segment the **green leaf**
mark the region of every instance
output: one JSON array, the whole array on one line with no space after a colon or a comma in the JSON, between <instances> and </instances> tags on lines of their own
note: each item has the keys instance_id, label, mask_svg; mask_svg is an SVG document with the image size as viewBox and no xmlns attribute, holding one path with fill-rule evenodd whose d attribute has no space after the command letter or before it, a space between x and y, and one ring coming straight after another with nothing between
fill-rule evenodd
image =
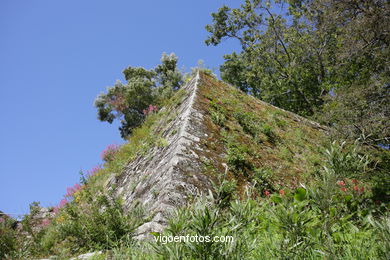
<instances>
[{"instance_id":1,"label":"green leaf","mask_svg":"<svg viewBox=\"0 0 390 260\"><path fill-rule=\"evenodd\" d=\"M151 232L149 233L155 237L159 237L161 234L158 232Z\"/></svg>"},{"instance_id":2,"label":"green leaf","mask_svg":"<svg viewBox=\"0 0 390 260\"><path fill-rule=\"evenodd\" d=\"M272 196L271 199L272 202L277 203L281 203L282 202L282 198L281 197L276 195L277 196Z\"/></svg>"},{"instance_id":3,"label":"green leaf","mask_svg":"<svg viewBox=\"0 0 390 260\"><path fill-rule=\"evenodd\" d=\"M306 189L302 188L298 188L298 190L297 188L294 195L294 199L297 201L302 201L306 199Z\"/></svg>"},{"instance_id":4,"label":"green leaf","mask_svg":"<svg viewBox=\"0 0 390 260\"><path fill-rule=\"evenodd\" d=\"M345 198L346 203L347 202L351 200L352 199L352 195L346 195Z\"/></svg>"}]
</instances>

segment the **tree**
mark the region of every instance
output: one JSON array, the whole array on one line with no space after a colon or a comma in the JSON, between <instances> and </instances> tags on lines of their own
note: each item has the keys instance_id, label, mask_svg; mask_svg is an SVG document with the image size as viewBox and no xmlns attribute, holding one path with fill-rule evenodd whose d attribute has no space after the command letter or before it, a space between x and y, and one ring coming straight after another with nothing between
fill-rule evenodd
<instances>
[{"instance_id":1,"label":"tree","mask_svg":"<svg viewBox=\"0 0 390 260\"><path fill-rule=\"evenodd\" d=\"M114 86L108 88L106 93L101 93L96 99L94 104L98 111L98 119L102 121L106 121L111 124L115 119L119 119L121 123L119 130L123 139L131 135L133 129L141 125L145 118L144 110L151 104L160 105L163 100L170 97L174 91L178 90L182 82L182 75L177 68L177 63L178 59L173 53L169 55L163 53L160 64L155 69L149 70L139 67L128 67L123 71L127 84L117 81Z\"/></svg>"},{"instance_id":2,"label":"tree","mask_svg":"<svg viewBox=\"0 0 390 260\"><path fill-rule=\"evenodd\" d=\"M315 109L323 104L323 99L330 89L329 76L332 72L326 69L324 46L332 45L332 38L328 35L317 35L313 29L313 25L288 13L282 16L282 12L288 12L283 1L277 1L272 3L259 0L247 0L239 8L231 9L226 6L221 7L217 13L213 13L213 24L205 27L211 34L205 42L209 45L218 45L223 38L234 38L239 40L242 48L241 53L234 53L224 56L225 62L221 67L221 74L223 79L252 94L257 97L280 107L305 115L312 115Z\"/></svg>"},{"instance_id":3,"label":"tree","mask_svg":"<svg viewBox=\"0 0 390 260\"><path fill-rule=\"evenodd\" d=\"M335 53L333 67L335 72L333 77L335 83L334 94L329 96L326 104L317 114L317 118L330 125L344 138L348 137L353 139L364 137L366 143L377 145L390 145L390 113L389 109L390 95L390 66L389 62L390 50L389 46L390 40L390 3L385 0L364 1L350 0L333 1L329 0L296 0L291 2L295 12L308 18L316 26L316 30L321 34L334 34L337 48L331 50Z\"/></svg>"},{"instance_id":4,"label":"tree","mask_svg":"<svg viewBox=\"0 0 390 260\"><path fill-rule=\"evenodd\" d=\"M388 109L388 102L390 75L389 57L390 27L390 3L385 0L364 1L352 0L292 0L280 1L245 0L241 7L233 9L223 5L217 12L212 14L213 22L205 28L210 34L206 41L207 45L219 45L222 39L229 38L237 39L241 45L241 52L224 55L225 62L221 67L222 78L246 92L282 108L307 116L312 116L331 126L339 132L348 133L349 137L356 138L364 132L365 136L371 136L372 144L389 144L389 135L390 121ZM343 131L346 126L349 131Z\"/></svg>"}]
</instances>

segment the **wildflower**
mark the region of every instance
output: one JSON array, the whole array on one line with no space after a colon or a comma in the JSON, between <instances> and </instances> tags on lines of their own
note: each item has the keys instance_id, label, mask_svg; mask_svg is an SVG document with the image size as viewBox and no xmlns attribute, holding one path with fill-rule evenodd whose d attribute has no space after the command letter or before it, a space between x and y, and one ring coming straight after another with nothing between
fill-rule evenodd
<instances>
[{"instance_id":1,"label":"wildflower","mask_svg":"<svg viewBox=\"0 0 390 260\"><path fill-rule=\"evenodd\" d=\"M73 187L69 187L67 188L67 192L65 196L66 197L73 197L76 192L82 189L82 186L80 184L76 183Z\"/></svg>"},{"instance_id":2,"label":"wildflower","mask_svg":"<svg viewBox=\"0 0 390 260\"><path fill-rule=\"evenodd\" d=\"M359 191L359 187L356 185L353 187L354 191Z\"/></svg>"},{"instance_id":3,"label":"wildflower","mask_svg":"<svg viewBox=\"0 0 390 260\"><path fill-rule=\"evenodd\" d=\"M109 145L108 145L105 150L102 151L101 155L101 159L106 162L111 161L114 159L115 155L118 151L120 147L120 146L113 144Z\"/></svg>"},{"instance_id":4,"label":"wildflower","mask_svg":"<svg viewBox=\"0 0 390 260\"><path fill-rule=\"evenodd\" d=\"M346 192L348 189L344 187L343 187L340 189L344 192Z\"/></svg>"},{"instance_id":5,"label":"wildflower","mask_svg":"<svg viewBox=\"0 0 390 260\"><path fill-rule=\"evenodd\" d=\"M267 190L265 190L264 193L265 196L269 197L270 196L270 192Z\"/></svg>"},{"instance_id":6,"label":"wildflower","mask_svg":"<svg viewBox=\"0 0 390 260\"><path fill-rule=\"evenodd\" d=\"M352 182L353 184L357 185L358 184L358 180L357 179L353 179Z\"/></svg>"},{"instance_id":7,"label":"wildflower","mask_svg":"<svg viewBox=\"0 0 390 260\"><path fill-rule=\"evenodd\" d=\"M93 176L99 172L102 168L101 165L96 165L98 166L95 166L90 170L87 171L87 176L89 177Z\"/></svg>"},{"instance_id":8,"label":"wildflower","mask_svg":"<svg viewBox=\"0 0 390 260\"><path fill-rule=\"evenodd\" d=\"M58 208L62 208L63 207L68 203L67 199L63 198L60 202L58 206Z\"/></svg>"},{"instance_id":9,"label":"wildflower","mask_svg":"<svg viewBox=\"0 0 390 260\"><path fill-rule=\"evenodd\" d=\"M76 203L79 203L81 199L81 195L79 193L75 195L75 199L74 199Z\"/></svg>"},{"instance_id":10,"label":"wildflower","mask_svg":"<svg viewBox=\"0 0 390 260\"><path fill-rule=\"evenodd\" d=\"M360 190L361 193L363 193L365 189L363 188L365 187L361 187Z\"/></svg>"},{"instance_id":11,"label":"wildflower","mask_svg":"<svg viewBox=\"0 0 390 260\"><path fill-rule=\"evenodd\" d=\"M285 195L285 192L282 188L279 192L280 195L283 196Z\"/></svg>"},{"instance_id":12,"label":"wildflower","mask_svg":"<svg viewBox=\"0 0 390 260\"><path fill-rule=\"evenodd\" d=\"M60 223L64 222L65 218L62 214L61 216L57 218L57 222Z\"/></svg>"},{"instance_id":13,"label":"wildflower","mask_svg":"<svg viewBox=\"0 0 390 260\"><path fill-rule=\"evenodd\" d=\"M50 219L44 218L46 219L43 219L41 223L41 227L47 227L50 223L51 222Z\"/></svg>"},{"instance_id":14,"label":"wildflower","mask_svg":"<svg viewBox=\"0 0 390 260\"><path fill-rule=\"evenodd\" d=\"M149 105L149 106L148 108L143 110L143 114L146 116L154 112L157 112L157 106L153 105Z\"/></svg>"},{"instance_id":15,"label":"wildflower","mask_svg":"<svg viewBox=\"0 0 390 260\"><path fill-rule=\"evenodd\" d=\"M339 181L336 183L340 186L344 187L346 185L344 181Z\"/></svg>"}]
</instances>

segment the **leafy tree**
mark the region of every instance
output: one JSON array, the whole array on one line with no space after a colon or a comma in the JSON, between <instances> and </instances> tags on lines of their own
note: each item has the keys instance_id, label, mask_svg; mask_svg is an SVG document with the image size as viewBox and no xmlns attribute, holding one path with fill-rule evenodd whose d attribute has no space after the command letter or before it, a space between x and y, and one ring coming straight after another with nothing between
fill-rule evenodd
<instances>
[{"instance_id":1,"label":"leafy tree","mask_svg":"<svg viewBox=\"0 0 390 260\"><path fill-rule=\"evenodd\" d=\"M241 45L241 52L224 55L225 62L221 67L222 78L240 89L275 105L306 116L314 115L323 123L330 125L345 137L355 139L362 135L369 136L372 144L389 144L390 119L388 110L390 69L388 58L390 53L389 45L390 39L390 4L384 0L367 1L345 0L336 1L328 0L292 0L280 1L246 0L240 7L232 9L226 6L221 7L217 12L212 14L213 22L205 28L210 34L206 41L207 45L219 45L224 38L237 39Z\"/></svg>"},{"instance_id":2,"label":"leafy tree","mask_svg":"<svg viewBox=\"0 0 390 260\"><path fill-rule=\"evenodd\" d=\"M353 139L364 136L366 143L388 145L390 141L390 113L388 104L390 100L390 68L388 58L390 54L390 33L388 29L390 25L390 3L384 0L366 1L346 0L334 1L326 0L306 1L293 1L292 8L306 17L316 24L316 30L323 34L333 34L337 40L337 48L333 48L335 61L333 65L335 73L334 80L337 84L333 94L328 98L326 106L318 113L317 118L330 125L343 137L349 137Z\"/></svg>"},{"instance_id":3,"label":"leafy tree","mask_svg":"<svg viewBox=\"0 0 390 260\"><path fill-rule=\"evenodd\" d=\"M121 125L119 129L123 139L131 134L133 129L141 125L146 115L143 112L149 105L154 104L159 105L165 99L171 96L173 92L179 89L182 82L182 75L177 68L177 63L178 59L173 53L169 55L164 53L161 59L161 63L155 69L149 70L139 67L128 67L123 71L127 84L117 81L114 86L108 88L106 93L101 93L96 99L94 104L98 111L98 120L105 121L111 123L116 119L120 119Z\"/></svg>"},{"instance_id":4,"label":"leafy tree","mask_svg":"<svg viewBox=\"0 0 390 260\"><path fill-rule=\"evenodd\" d=\"M223 79L237 86L241 89L280 107L305 115L312 115L315 108L323 104L323 99L330 89L330 75L332 71L326 69L328 65L324 58L325 54L323 45L332 45L332 38L327 35L317 35L313 29L313 25L293 16L289 13L282 15L282 13L287 11L282 1L273 2L272 8L269 1L253 0L248 0L238 8L232 9L226 6L221 7L217 13L213 13L213 24L205 27L211 34L205 42L209 45L218 45L223 38L234 38L239 40L242 48L241 53L234 53L224 56L225 62L221 67L221 74Z\"/></svg>"}]
</instances>

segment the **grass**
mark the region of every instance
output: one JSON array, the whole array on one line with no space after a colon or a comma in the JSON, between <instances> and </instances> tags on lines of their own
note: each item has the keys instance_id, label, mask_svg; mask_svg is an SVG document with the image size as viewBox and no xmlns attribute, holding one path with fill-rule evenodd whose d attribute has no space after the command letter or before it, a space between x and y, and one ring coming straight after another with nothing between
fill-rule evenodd
<instances>
[{"instance_id":1,"label":"grass","mask_svg":"<svg viewBox=\"0 0 390 260\"><path fill-rule=\"evenodd\" d=\"M238 190L242 190L242 186L249 185L256 169L268 169L273 172L267 179L268 186L281 186L280 180L284 180L284 185L293 187L302 182L309 182L311 179L308 173L313 172L318 161L314 163L306 158L316 158L321 161L321 154L324 150L319 150L327 141L327 133L316 128L306 120L295 115L262 102L226 84L206 75L201 76L198 106L209 116L210 123L206 124L211 137L204 142L209 145L204 149L210 149L209 143L218 143L214 149L215 153L226 154L225 159L216 158L215 168L219 168L224 163L229 165L230 177L237 178Z\"/></svg>"}]
</instances>

